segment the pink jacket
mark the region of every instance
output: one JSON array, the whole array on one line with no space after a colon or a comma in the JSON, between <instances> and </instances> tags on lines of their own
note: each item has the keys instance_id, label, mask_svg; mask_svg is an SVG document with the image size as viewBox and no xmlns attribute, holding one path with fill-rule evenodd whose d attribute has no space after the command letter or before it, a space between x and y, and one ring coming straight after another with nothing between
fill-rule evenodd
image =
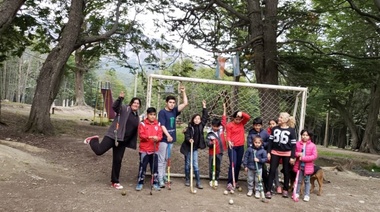
<instances>
[{"instance_id":1,"label":"pink jacket","mask_svg":"<svg viewBox=\"0 0 380 212\"><path fill-rule=\"evenodd\" d=\"M305 170L304 174L307 175L311 175L314 171L314 162L317 158L318 157L316 145L309 140L309 141L306 142L305 152L305 156L303 156L301 157L301 161L305 163ZM300 161L298 155L298 153L302 153L303 145L303 141L298 141L296 144L296 153L297 159L293 168L293 172L297 172L300 166Z\"/></svg>"}]
</instances>

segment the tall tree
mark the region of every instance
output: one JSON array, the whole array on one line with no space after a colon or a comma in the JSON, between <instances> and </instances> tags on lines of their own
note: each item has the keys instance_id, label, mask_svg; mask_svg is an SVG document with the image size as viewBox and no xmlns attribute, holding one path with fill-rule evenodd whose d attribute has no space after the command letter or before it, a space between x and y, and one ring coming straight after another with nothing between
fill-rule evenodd
<instances>
[{"instance_id":1,"label":"tall tree","mask_svg":"<svg viewBox=\"0 0 380 212\"><path fill-rule=\"evenodd\" d=\"M117 1L114 13L114 22L110 28L102 34L85 36L80 34L84 18L84 10L93 8L85 8L91 4L84 0L72 0L70 4L68 15L68 19L62 30L57 44L48 55L46 60L42 67L37 81L37 85L28 121L26 125L26 130L30 132L38 132L48 134L54 133L53 128L50 118L49 113L51 105L55 98L59 90L62 77L64 70L63 68L72 52L79 47L88 43L93 43L101 40L105 40L115 33L118 28L120 11L122 0ZM96 4L92 4L93 7Z\"/></svg>"},{"instance_id":2,"label":"tall tree","mask_svg":"<svg viewBox=\"0 0 380 212\"><path fill-rule=\"evenodd\" d=\"M3 0L0 4L0 35L4 33L9 26L10 26L18 11L25 2L27 0Z\"/></svg>"},{"instance_id":3,"label":"tall tree","mask_svg":"<svg viewBox=\"0 0 380 212\"><path fill-rule=\"evenodd\" d=\"M335 110L350 131L352 149L358 149L360 145L368 148L360 150L374 152L377 145L369 145L361 135L360 128L365 128L365 133L376 135L377 118L379 111L377 94L375 89L378 85L377 78L379 74L377 70L379 55L380 44L378 23L380 19L375 12L375 8L373 2L347 0L343 2L339 1L314 0L313 9L308 11L304 8L292 7L294 12L289 14L297 14L287 18L291 24L287 28L287 39L281 49L280 58L283 66L291 65L295 72L290 69L284 69L284 75L300 76L293 79L301 84L305 83L310 87L316 86L323 95L319 95L320 99L319 104L323 101L325 110ZM377 142L376 138L367 136L373 144ZM318 36L321 32L325 36ZM374 107L368 110L372 104ZM369 147L375 147L369 151Z\"/></svg>"},{"instance_id":4,"label":"tall tree","mask_svg":"<svg viewBox=\"0 0 380 212\"><path fill-rule=\"evenodd\" d=\"M50 52L41 70L28 122L25 129L30 132L39 132L47 134L53 133L53 127L50 120L49 111L51 105L58 92L63 72L63 68L69 56L76 50L85 56L86 60L90 62L91 55L98 50L102 53L94 54L98 57L104 53L110 53L118 58L126 58L125 53L119 49L125 48L126 43L134 43L138 48L151 51L157 47L167 49L169 45L161 45L156 39L149 39L143 36L143 32L140 28L141 26L135 21L120 15L130 11L126 8L136 7L135 8L143 7L150 1L132 1L118 0L117 2L110 0L103 1L99 0L91 1L87 1L83 0L77 1L72 0L70 4L61 1L62 8L68 8L67 18L58 15L53 23L47 24L48 27L40 31L44 32L54 28L56 33L48 33L45 43L57 44ZM38 47L42 49L50 47L40 42ZM103 11L109 11L112 7L114 10L108 13L106 18ZM78 65L77 70L83 70L84 66ZM54 38L55 34L59 34L59 38ZM141 9L136 9L138 14ZM150 59L155 58L153 55ZM60 26L57 29L56 25Z\"/></svg>"},{"instance_id":5,"label":"tall tree","mask_svg":"<svg viewBox=\"0 0 380 212\"><path fill-rule=\"evenodd\" d=\"M232 53L239 52L241 61L240 75L234 78L235 81L239 81L239 76L246 76L246 72L242 71L245 66L249 70L254 70L255 79L257 83L272 84L278 85L277 44L276 45L277 34L277 26L278 0L265 1L263 0L247 0L243 1L225 0L214 0L210 1L192 0L187 3L182 3L172 0L171 4L183 11L183 17L179 18L169 14L167 21L171 26L171 30L178 33L181 37L197 47L213 53L216 55L222 53ZM260 89L260 96L261 114L264 119L271 118L268 114L274 114L278 112L280 106L266 107L270 103L267 101L274 101L278 98L277 93L273 90ZM237 98L236 91L233 91L233 95Z\"/></svg>"},{"instance_id":6,"label":"tall tree","mask_svg":"<svg viewBox=\"0 0 380 212\"><path fill-rule=\"evenodd\" d=\"M86 3L84 0L72 0L69 12L69 17L67 23L62 31L62 33L57 45L49 54L41 70L37 81L37 85L28 121L26 125L26 130L30 132L40 132L48 134L53 132L53 128L49 114L50 108L60 88L61 80L64 73L63 68L71 54L75 49L75 45L77 45L79 38L81 26L84 18L83 13Z\"/></svg>"}]
</instances>

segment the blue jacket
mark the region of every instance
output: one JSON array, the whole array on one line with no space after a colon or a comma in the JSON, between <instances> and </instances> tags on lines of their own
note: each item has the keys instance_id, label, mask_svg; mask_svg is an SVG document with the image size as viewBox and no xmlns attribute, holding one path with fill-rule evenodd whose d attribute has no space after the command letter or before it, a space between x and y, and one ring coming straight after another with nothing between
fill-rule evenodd
<instances>
[{"instance_id":1,"label":"blue jacket","mask_svg":"<svg viewBox=\"0 0 380 212\"><path fill-rule=\"evenodd\" d=\"M257 163L259 167L259 169L261 169L263 164L267 161L267 153L263 146L257 149L254 148L254 146L250 145L247 149L244 155L243 161L243 165L245 169L247 167L248 169L255 170L257 169L256 164L254 160L254 151L256 155L256 157L260 160Z\"/></svg>"},{"instance_id":2,"label":"blue jacket","mask_svg":"<svg viewBox=\"0 0 380 212\"><path fill-rule=\"evenodd\" d=\"M258 135L259 136L261 137L263 141L263 145L265 150L267 149L268 141L269 143L269 138L270 136L266 130L262 129L260 130L262 131L258 132L254 129L251 129L248 134L247 139L247 144L252 144L253 138Z\"/></svg>"}]
</instances>

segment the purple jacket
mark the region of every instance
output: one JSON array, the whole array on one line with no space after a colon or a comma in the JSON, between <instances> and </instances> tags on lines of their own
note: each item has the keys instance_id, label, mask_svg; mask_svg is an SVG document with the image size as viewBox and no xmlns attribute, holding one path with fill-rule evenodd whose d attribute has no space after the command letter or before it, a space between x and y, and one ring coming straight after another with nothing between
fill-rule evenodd
<instances>
[{"instance_id":1,"label":"purple jacket","mask_svg":"<svg viewBox=\"0 0 380 212\"><path fill-rule=\"evenodd\" d=\"M305 163L305 167L304 171L305 175L309 175L313 174L314 170L314 162L317 158L318 157L316 145L309 140L309 141L306 142L305 152L305 156L303 156L301 157L301 161ZM293 172L297 172L300 166L300 161L298 155L298 153L302 153L303 145L303 141L298 141L296 144L296 153L297 159L293 168Z\"/></svg>"}]
</instances>

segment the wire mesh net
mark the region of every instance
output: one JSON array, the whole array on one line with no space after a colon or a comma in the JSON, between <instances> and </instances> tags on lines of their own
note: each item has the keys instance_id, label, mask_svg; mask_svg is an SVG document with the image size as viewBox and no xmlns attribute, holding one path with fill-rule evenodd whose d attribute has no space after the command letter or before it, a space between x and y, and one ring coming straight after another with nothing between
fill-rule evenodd
<instances>
[{"instance_id":1,"label":"wire mesh net","mask_svg":"<svg viewBox=\"0 0 380 212\"><path fill-rule=\"evenodd\" d=\"M191 117L195 114L201 114L202 108L202 100L206 101L209 117L208 123L205 129L205 134L210 126L211 127L210 123L213 118L221 118L223 113L223 103L226 103L227 109L227 122L230 122L230 117L236 111L243 111L247 113L251 116L251 120L245 126L246 138L249 130L252 128L252 120L257 117L263 118L263 129L267 129L269 120L278 118L280 112L287 112L295 117L296 123L295 127L297 134L302 127L305 108L307 89L282 86L265 86L249 83L240 83L212 80L155 75L150 75L150 79L148 85L146 106L156 107L158 111L165 107L165 97L171 94L177 98L177 105L183 102L179 87L184 85L188 99L188 105L177 118L177 134L182 133L182 129L190 122ZM204 177L208 177L209 163L208 149L198 151L199 159L199 168ZM228 172L228 168L229 162L227 154L224 154L222 163L220 177L226 179ZM175 146L180 146L183 140L177 140ZM174 174L183 175L183 168ZM246 177L244 172L240 172L242 177ZM183 167L183 164L179 163L178 165ZM176 137L183 138L183 136L178 136Z\"/></svg>"}]
</instances>

